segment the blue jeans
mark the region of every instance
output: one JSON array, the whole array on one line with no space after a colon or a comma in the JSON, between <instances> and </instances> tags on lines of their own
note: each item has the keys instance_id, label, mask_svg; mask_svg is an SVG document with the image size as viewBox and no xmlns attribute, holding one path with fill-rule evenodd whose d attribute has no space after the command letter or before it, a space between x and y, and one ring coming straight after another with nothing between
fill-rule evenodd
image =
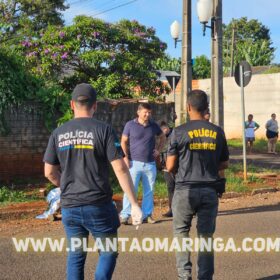
<instances>
[{"instance_id":1,"label":"blue jeans","mask_svg":"<svg viewBox=\"0 0 280 280\"><path fill-rule=\"evenodd\" d=\"M138 191L138 186L141 178L143 189L143 196L142 205L143 219L149 216L153 213L154 205L154 201L153 196L156 177L157 171L155 162L146 163L138 161L131 161L131 166L129 170L131 175L134 187L134 191L137 197ZM128 218L131 214L131 206L129 201L126 195L124 195L123 200L123 208L120 215L123 218Z\"/></svg>"},{"instance_id":2,"label":"blue jeans","mask_svg":"<svg viewBox=\"0 0 280 280\"><path fill-rule=\"evenodd\" d=\"M67 237L68 244L71 244L71 238L76 239L87 240L90 232L94 238L99 238L103 240L106 238L117 238L117 230L120 225L117 211L112 202L108 202L101 205L91 205L69 208L62 208L62 220ZM67 260L67 280L80 280L84 279L84 266L87 254L82 248L70 248ZM95 276L95 280L107 280L111 279L116 263L117 255L118 255L117 251L107 251L99 252L99 259L96 267Z\"/></svg>"},{"instance_id":3,"label":"blue jeans","mask_svg":"<svg viewBox=\"0 0 280 280\"><path fill-rule=\"evenodd\" d=\"M175 189L175 191L172 203L173 217L173 225L174 237L181 238L188 238L193 216L196 214L197 218L197 233L199 237L206 238L212 238L215 230L218 207L218 197L215 189L210 187L203 187L196 186L194 187L185 187L185 189ZM198 275L197 280L212 280L214 272L214 255L213 250L210 252L198 252L197 269ZM186 251L187 252L176 252L176 261L179 279L191 279L192 264L190 258L190 252Z\"/></svg>"}]
</instances>

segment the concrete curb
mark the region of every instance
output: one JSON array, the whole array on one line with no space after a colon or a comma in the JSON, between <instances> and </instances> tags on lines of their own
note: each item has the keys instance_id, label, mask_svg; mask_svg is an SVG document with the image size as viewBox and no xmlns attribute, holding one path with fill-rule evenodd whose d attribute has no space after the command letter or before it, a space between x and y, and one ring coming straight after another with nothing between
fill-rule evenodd
<instances>
[{"instance_id":1,"label":"concrete curb","mask_svg":"<svg viewBox=\"0 0 280 280\"><path fill-rule=\"evenodd\" d=\"M243 193L233 192L227 192L223 194L221 199L225 199L238 198L244 196L244 195Z\"/></svg>"},{"instance_id":2,"label":"concrete curb","mask_svg":"<svg viewBox=\"0 0 280 280\"><path fill-rule=\"evenodd\" d=\"M258 194L271 193L279 191L279 189L271 187L267 187L269 188L262 188L256 189L251 192L251 196L257 195Z\"/></svg>"}]
</instances>

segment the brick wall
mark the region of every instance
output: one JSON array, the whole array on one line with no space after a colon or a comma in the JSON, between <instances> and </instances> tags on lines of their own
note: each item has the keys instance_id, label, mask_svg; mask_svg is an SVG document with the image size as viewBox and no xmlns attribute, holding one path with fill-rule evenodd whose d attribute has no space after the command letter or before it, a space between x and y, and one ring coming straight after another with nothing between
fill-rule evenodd
<instances>
[{"instance_id":1,"label":"brick wall","mask_svg":"<svg viewBox=\"0 0 280 280\"><path fill-rule=\"evenodd\" d=\"M5 119L10 130L9 136L0 136L0 181L5 182L12 182L18 179L23 179L28 181L29 178L42 177L43 173L43 166L42 159L48 140L50 133L44 126L44 117L40 109L40 105L36 103L31 103L20 108L8 110L5 114ZM119 136L120 136L124 126L127 121L135 117L138 104L137 101L124 101L114 102L99 102L97 111L95 117L98 119L112 124ZM174 109L174 103L158 103L152 104L153 114L153 118L158 122L162 120L170 122L172 117L172 113Z\"/></svg>"}]
</instances>

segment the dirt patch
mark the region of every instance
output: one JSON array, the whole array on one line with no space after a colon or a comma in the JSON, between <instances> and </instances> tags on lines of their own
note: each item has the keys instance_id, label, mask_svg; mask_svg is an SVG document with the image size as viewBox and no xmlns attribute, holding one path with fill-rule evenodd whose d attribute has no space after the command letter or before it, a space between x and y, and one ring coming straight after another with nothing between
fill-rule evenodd
<instances>
[{"instance_id":1,"label":"dirt patch","mask_svg":"<svg viewBox=\"0 0 280 280\"><path fill-rule=\"evenodd\" d=\"M34 201L34 202L14 203L7 206L1 206L0 211L0 220L12 220L26 218L35 216L44 212L48 206L47 202L43 201Z\"/></svg>"}]
</instances>

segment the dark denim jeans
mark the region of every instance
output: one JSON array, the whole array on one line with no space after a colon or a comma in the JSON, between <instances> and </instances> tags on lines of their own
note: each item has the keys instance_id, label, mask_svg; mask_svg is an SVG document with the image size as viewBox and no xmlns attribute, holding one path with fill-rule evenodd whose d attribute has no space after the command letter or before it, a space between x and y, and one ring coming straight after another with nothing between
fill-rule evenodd
<instances>
[{"instance_id":1,"label":"dark denim jeans","mask_svg":"<svg viewBox=\"0 0 280 280\"><path fill-rule=\"evenodd\" d=\"M173 223L174 237L181 238L185 238L189 237L189 233L193 216L197 215L197 233L199 237L212 238L215 229L218 206L218 199L216 191L210 187L196 186L194 187L185 187L185 189L175 189L175 191L172 203L173 217ZM199 280L211 280L214 273L214 254L212 250L211 252L198 252L197 271ZM176 261L179 279L191 279L191 275L192 265L190 257L190 252L176 252Z\"/></svg>"},{"instance_id":2,"label":"dark denim jeans","mask_svg":"<svg viewBox=\"0 0 280 280\"><path fill-rule=\"evenodd\" d=\"M174 196L175 184L175 178L174 174L173 174L169 172L163 171L164 180L165 180L167 187L168 193L169 207L171 211L173 196Z\"/></svg>"},{"instance_id":3,"label":"dark denim jeans","mask_svg":"<svg viewBox=\"0 0 280 280\"><path fill-rule=\"evenodd\" d=\"M67 237L68 244L71 244L71 238L78 238L82 240L88 239L89 233L91 233L94 238L99 238L101 239L117 237L117 230L120 225L118 215L116 208L112 202L108 202L101 205L91 205L69 208L62 208L62 220ZM82 247L75 250L71 250L68 252L67 265L67 280L80 280L84 279L84 266L87 254ZM114 251L103 252L99 251L99 259L96 267L95 276L95 280L107 280L111 279L116 263L118 252Z\"/></svg>"}]
</instances>

